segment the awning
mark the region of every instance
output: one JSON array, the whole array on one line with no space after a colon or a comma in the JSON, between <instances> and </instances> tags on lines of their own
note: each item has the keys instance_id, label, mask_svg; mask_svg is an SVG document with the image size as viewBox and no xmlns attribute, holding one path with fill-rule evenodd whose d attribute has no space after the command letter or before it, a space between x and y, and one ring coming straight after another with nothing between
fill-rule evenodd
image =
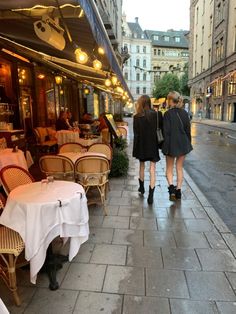
<instances>
[{"instance_id":1,"label":"awning","mask_svg":"<svg viewBox=\"0 0 236 314\"><path fill-rule=\"evenodd\" d=\"M60 51L51 46L47 43L40 40L35 34L33 26L34 22L41 19L42 15L47 14L54 17L60 17L59 11L55 0L42 0L38 2L31 0L23 0L19 1L11 0L6 1L0 1L0 33L3 37L8 38L24 46L43 53L47 55L58 59L71 61L75 63L74 47L65 34L66 46L64 50ZM101 46L105 49L106 53L102 60L104 71L108 72L112 71L116 74L124 88L129 94L132 100L132 96L123 76L122 71L117 60L106 31L96 6L92 0L59 0L60 7L65 21L74 43L80 46L91 58L90 63L87 64L92 69L91 62L94 57L94 47ZM81 9L84 9L85 17L81 13ZM82 68L76 71L79 75L82 70ZM63 28L63 24L60 21L60 24Z\"/></svg>"}]
</instances>

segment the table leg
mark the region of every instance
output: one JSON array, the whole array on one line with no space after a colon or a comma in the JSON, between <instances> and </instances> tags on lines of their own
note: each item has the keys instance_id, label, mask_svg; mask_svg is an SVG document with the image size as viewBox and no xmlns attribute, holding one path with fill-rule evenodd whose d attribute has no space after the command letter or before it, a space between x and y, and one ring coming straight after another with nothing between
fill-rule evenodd
<instances>
[{"instance_id":1,"label":"table leg","mask_svg":"<svg viewBox=\"0 0 236 314\"><path fill-rule=\"evenodd\" d=\"M50 244L48 248L47 253L45 264L45 268L49 279L49 289L52 290L57 290L59 287L56 276L58 270L62 268L62 264L68 261L68 256L67 256L56 254L53 253L52 244Z\"/></svg>"}]
</instances>

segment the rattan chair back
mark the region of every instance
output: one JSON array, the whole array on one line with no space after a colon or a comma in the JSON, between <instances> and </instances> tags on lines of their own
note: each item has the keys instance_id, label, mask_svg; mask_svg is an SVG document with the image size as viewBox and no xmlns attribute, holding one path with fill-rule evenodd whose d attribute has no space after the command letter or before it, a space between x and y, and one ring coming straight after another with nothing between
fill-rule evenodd
<instances>
[{"instance_id":1,"label":"rattan chair back","mask_svg":"<svg viewBox=\"0 0 236 314\"><path fill-rule=\"evenodd\" d=\"M40 158L39 163L40 169L42 173L43 173L47 176L54 176L56 180L57 179L70 180L74 180L74 165L72 161L68 158L64 156L54 155L47 155Z\"/></svg>"},{"instance_id":2,"label":"rattan chair back","mask_svg":"<svg viewBox=\"0 0 236 314\"><path fill-rule=\"evenodd\" d=\"M3 168L2 169L0 173L0 178L5 191L8 194L15 188L21 185L27 184L31 183L35 181L31 174L26 170L18 166L14 165L10 165Z\"/></svg>"},{"instance_id":3,"label":"rattan chair back","mask_svg":"<svg viewBox=\"0 0 236 314\"><path fill-rule=\"evenodd\" d=\"M111 146L107 144L96 143L92 145L88 148L88 152L99 153L104 154L109 161L110 163L112 159L112 150Z\"/></svg>"},{"instance_id":4,"label":"rattan chair back","mask_svg":"<svg viewBox=\"0 0 236 314\"><path fill-rule=\"evenodd\" d=\"M86 147L84 147L78 143L65 143L67 144L63 144L59 149L59 154L69 152L82 152L87 149L84 148Z\"/></svg>"}]
</instances>

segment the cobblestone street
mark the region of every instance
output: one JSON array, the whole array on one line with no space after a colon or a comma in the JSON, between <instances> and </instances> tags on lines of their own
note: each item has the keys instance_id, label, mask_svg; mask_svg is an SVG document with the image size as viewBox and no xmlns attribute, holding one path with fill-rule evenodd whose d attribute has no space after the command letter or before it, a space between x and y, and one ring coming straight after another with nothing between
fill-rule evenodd
<instances>
[{"instance_id":1,"label":"cobblestone street","mask_svg":"<svg viewBox=\"0 0 236 314\"><path fill-rule=\"evenodd\" d=\"M1 287L1 296L12 313L62 314L66 313L93 314L101 313L112 314L155 314L210 314L217 313L232 314L236 312L236 240L188 175L184 184L182 202L174 204L168 200L167 185L164 173L164 159L157 167L157 183L154 206L148 207L146 197L140 197L137 191L138 173L138 163L130 157L130 165L129 174L126 179L111 179L108 203L109 214L105 217L102 210L99 206L90 207L90 240L83 245L78 255L71 264L67 263L59 273L60 289L55 292L48 290L48 281L46 275L40 274L36 288L30 284L28 270L21 270L18 274L18 279L20 294L24 304L19 308L14 307L11 296L2 284ZM146 182L146 191L149 183ZM131 145L128 152L131 153Z\"/></svg>"}]
</instances>

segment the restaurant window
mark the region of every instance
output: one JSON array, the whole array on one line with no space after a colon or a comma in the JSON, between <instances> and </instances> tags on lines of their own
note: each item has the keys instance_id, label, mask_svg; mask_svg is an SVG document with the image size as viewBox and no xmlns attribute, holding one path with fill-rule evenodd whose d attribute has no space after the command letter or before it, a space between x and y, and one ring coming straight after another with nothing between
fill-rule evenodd
<instances>
[{"instance_id":1,"label":"restaurant window","mask_svg":"<svg viewBox=\"0 0 236 314\"><path fill-rule=\"evenodd\" d=\"M147 90L146 87L143 87L143 94L146 94Z\"/></svg>"},{"instance_id":2,"label":"restaurant window","mask_svg":"<svg viewBox=\"0 0 236 314\"><path fill-rule=\"evenodd\" d=\"M147 62L145 58L143 61L143 68L146 68L147 64Z\"/></svg>"},{"instance_id":3,"label":"restaurant window","mask_svg":"<svg viewBox=\"0 0 236 314\"><path fill-rule=\"evenodd\" d=\"M136 75L136 81L140 81L140 74L138 72Z\"/></svg>"},{"instance_id":4,"label":"restaurant window","mask_svg":"<svg viewBox=\"0 0 236 314\"><path fill-rule=\"evenodd\" d=\"M213 96L216 97L220 97L222 96L223 88L223 82L221 78L218 79L217 78L213 85Z\"/></svg>"},{"instance_id":5,"label":"restaurant window","mask_svg":"<svg viewBox=\"0 0 236 314\"><path fill-rule=\"evenodd\" d=\"M231 75L228 81L228 95L235 95L236 93L236 73L232 74L234 75Z\"/></svg>"},{"instance_id":6,"label":"restaurant window","mask_svg":"<svg viewBox=\"0 0 236 314\"><path fill-rule=\"evenodd\" d=\"M140 88L138 87L136 87L136 94L139 95L140 93Z\"/></svg>"},{"instance_id":7,"label":"restaurant window","mask_svg":"<svg viewBox=\"0 0 236 314\"><path fill-rule=\"evenodd\" d=\"M139 67L140 65L140 59L136 59L136 66Z\"/></svg>"}]
</instances>

